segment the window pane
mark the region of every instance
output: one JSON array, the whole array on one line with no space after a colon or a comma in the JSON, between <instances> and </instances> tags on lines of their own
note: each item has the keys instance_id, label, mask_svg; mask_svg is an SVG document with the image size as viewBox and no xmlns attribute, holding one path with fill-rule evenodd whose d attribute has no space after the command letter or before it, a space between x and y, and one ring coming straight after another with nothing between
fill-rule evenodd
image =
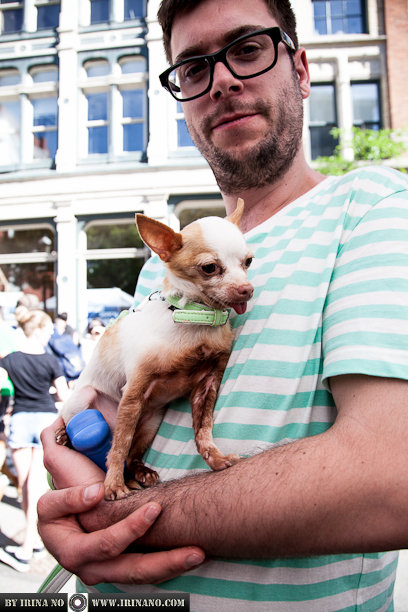
<instances>
[{"instance_id":1,"label":"window pane","mask_svg":"<svg viewBox=\"0 0 408 612\"><path fill-rule=\"evenodd\" d=\"M122 61L121 66L122 74L134 73L141 72L146 72L146 61L144 57L139 57L131 60Z\"/></svg>"},{"instance_id":2,"label":"window pane","mask_svg":"<svg viewBox=\"0 0 408 612\"><path fill-rule=\"evenodd\" d=\"M18 84L21 82L21 78L19 74L15 73L16 74L12 74L1 76L0 77L0 87L5 86L9 86Z\"/></svg>"},{"instance_id":3,"label":"window pane","mask_svg":"<svg viewBox=\"0 0 408 612\"><path fill-rule=\"evenodd\" d=\"M331 33L333 34L346 33L346 29L344 25L343 19L332 19L331 22L332 31Z\"/></svg>"},{"instance_id":4,"label":"window pane","mask_svg":"<svg viewBox=\"0 0 408 612\"><path fill-rule=\"evenodd\" d=\"M87 288L109 288L118 287L133 297L138 275L144 263L144 258L130 258L127 259L87 260Z\"/></svg>"},{"instance_id":5,"label":"window pane","mask_svg":"<svg viewBox=\"0 0 408 612\"><path fill-rule=\"evenodd\" d=\"M34 126L57 126L57 98L41 98L31 100L33 107L34 112L33 121Z\"/></svg>"},{"instance_id":6,"label":"window pane","mask_svg":"<svg viewBox=\"0 0 408 612\"><path fill-rule=\"evenodd\" d=\"M124 20L130 20L140 18L144 16L144 0L125 0L124 5Z\"/></svg>"},{"instance_id":7,"label":"window pane","mask_svg":"<svg viewBox=\"0 0 408 612\"><path fill-rule=\"evenodd\" d=\"M123 118L143 118L144 114L144 104L145 92L141 88L136 90L127 90L121 91L122 96L123 100Z\"/></svg>"},{"instance_id":8,"label":"window pane","mask_svg":"<svg viewBox=\"0 0 408 612\"><path fill-rule=\"evenodd\" d=\"M144 151L144 123L139 123L137 124L128 124L123 126L123 151Z\"/></svg>"},{"instance_id":9,"label":"window pane","mask_svg":"<svg viewBox=\"0 0 408 612\"><path fill-rule=\"evenodd\" d=\"M91 24L105 22L109 22L109 0L91 0Z\"/></svg>"},{"instance_id":10,"label":"window pane","mask_svg":"<svg viewBox=\"0 0 408 612\"><path fill-rule=\"evenodd\" d=\"M110 71L109 66L110 65L106 62L107 63L97 63L89 65L86 66L87 77L90 78L95 77L104 76L108 75Z\"/></svg>"},{"instance_id":11,"label":"window pane","mask_svg":"<svg viewBox=\"0 0 408 612\"><path fill-rule=\"evenodd\" d=\"M2 33L10 33L17 32L21 31L22 27L23 17L23 9L16 9L14 10L10 10L2 11L3 19L3 26Z\"/></svg>"},{"instance_id":12,"label":"window pane","mask_svg":"<svg viewBox=\"0 0 408 612\"><path fill-rule=\"evenodd\" d=\"M336 120L335 114L334 93L334 85L312 85L310 97L310 120L313 122L335 122Z\"/></svg>"},{"instance_id":13,"label":"window pane","mask_svg":"<svg viewBox=\"0 0 408 612\"><path fill-rule=\"evenodd\" d=\"M0 254L24 253L51 252L55 250L55 242L53 230L47 228L27 230L28 229L20 230L17 228L6 230L0 230Z\"/></svg>"},{"instance_id":14,"label":"window pane","mask_svg":"<svg viewBox=\"0 0 408 612\"><path fill-rule=\"evenodd\" d=\"M33 155L34 159L54 159L56 154L57 146L57 131L55 131L36 133L34 133L34 151Z\"/></svg>"},{"instance_id":15,"label":"window pane","mask_svg":"<svg viewBox=\"0 0 408 612\"><path fill-rule=\"evenodd\" d=\"M35 72L32 74L32 78L34 83L45 82L54 82L58 81L58 69L54 68L51 68L53 69L38 71L40 72Z\"/></svg>"},{"instance_id":16,"label":"window pane","mask_svg":"<svg viewBox=\"0 0 408 612\"><path fill-rule=\"evenodd\" d=\"M314 12L314 16L317 17L325 17L326 15L326 0L322 0L324 1L315 1L313 4Z\"/></svg>"},{"instance_id":17,"label":"window pane","mask_svg":"<svg viewBox=\"0 0 408 612\"><path fill-rule=\"evenodd\" d=\"M352 17L354 18L349 18L347 21L347 33L351 34L362 33L363 33L363 25L362 18L358 17Z\"/></svg>"},{"instance_id":18,"label":"window pane","mask_svg":"<svg viewBox=\"0 0 408 612\"><path fill-rule=\"evenodd\" d=\"M336 141L330 133L330 130L335 126L331 125L325 125L327 126L312 127L310 128L311 142L312 159L315 159L319 156L329 156L333 154L335 147L338 143L337 138Z\"/></svg>"},{"instance_id":19,"label":"window pane","mask_svg":"<svg viewBox=\"0 0 408 612\"><path fill-rule=\"evenodd\" d=\"M32 293L36 294L41 302L44 302L55 295L55 266L54 262L43 262L39 263L3 264L0 266L9 283L8 291L23 291L26 293Z\"/></svg>"},{"instance_id":20,"label":"window pane","mask_svg":"<svg viewBox=\"0 0 408 612\"><path fill-rule=\"evenodd\" d=\"M182 120L177 120L177 134L178 138L177 147L183 147L194 146L194 144L189 133L184 119L180 119Z\"/></svg>"},{"instance_id":21,"label":"window pane","mask_svg":"<svg viewBox=\"0 0 408 612\"><path fill-rule=\"evenodd\" d=\"M347 15L350 16L357 15L361 15L362 13L361 0L347 0L346 5L347 3Z\"/></svg>"},{"instance_id":22,"label":"window pane","mask_svg":"<svg viewBox=\"0 0 408 612\"><path fill-rule=\"evenodd\" d=\"M332 18L335 17L342 17L343 15L343 2L340 0L330 0L330 13Z\"/></svg>"},{"instance_id":23,"label":"window pane","mask_svg":"<svg viewBox=\"0 0 408 612\"><path fill-rule=\"evenodd\" d=\"M359 124L369 122L379 122L380 118L378 94L378 87L376 83L369 83L365 84L352 84L351 86L353 105L353 124Z\"/></svg>"},{"instance_id":24,"label":"window pane","mask_svg":"<svg viewBox=\"0 0 408 612\"><path fill-rule=\"evenodd\" d=\"M123 224L118 223L118 224L113 223L108 225L103 225L91 226L86 230L87 238L87 249L120 248L143 248L144 244L139 236L135 223Z\"/></svg>"},{"instance_id":25,"label":"window pane","mask_svg":"<svg viewBox=\"0 0 408 612\"><path fill-rule=\"evenodd\" d=\"M59 23L59 18L60 6L59 4L53 5L37 6L37 30L52 28L53 29L58 27Z\"/></svg>"},{"instance_id":26,"label":"window pane","mask_svg":"<svg viewBox=\"0 0 408 612\"><path fill-rule=\"evenodd\" d=\"M108 130L107 126L99 126L101 127L88 128L88 154L104 154L108 152Z\"/></svg>"},{"instance_id":27,"label":"window pane","mask_svg":"<svg viewBox=\"0 0 408 612\"><path fill-rule=\"evenodd\" d=\"M108 92L96 94L91 94L87 96L88 104L88 120L102 120L106 121L108 118Z\"/></svg>"},{"instance_id":28,"label":"window pane","mask_svg":"<svg viewBox=\"0 0 408 612\"><path fill-rule=\"evenodd\" d=\"M327 30L327 22L324 20L315 20L315 33L319 35L325 35L328 33Z\"/></svg>"},{"instance_id":29,"label":"window pane","mask_svg":"<svg viewBox=\"0 0 408 612\"><path fill-rule=\"evenodd\" d=\"M18 163L20 160L20 101L15 101L0 103L0 165L8 165Z\"/></svg>"}]
</instances>

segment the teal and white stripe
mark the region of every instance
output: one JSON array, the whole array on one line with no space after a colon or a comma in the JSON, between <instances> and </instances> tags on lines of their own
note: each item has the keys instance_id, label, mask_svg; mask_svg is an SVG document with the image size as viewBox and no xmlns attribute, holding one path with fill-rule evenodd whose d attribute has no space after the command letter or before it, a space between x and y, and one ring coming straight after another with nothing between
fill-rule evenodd
<instances>
[{"instance_id":1,"label":"teal and white stripe","mask_svg":"<svg viewBox=\"0 0 408 612\"><path fill-rule=\"evenodd\" d=\"M215 412L214 438L221 451L250 454L275 444L318 434L327 430L335 420L336 412L328 383L330 376L355 373L408 379L408 366L408 182L402 174L385 168L366 167L342 177L330 177L245 236L256 256L249 275L256 291L246 313L233 319L236 341L223 379ZM191 593L192 611L321 612L337 611L370 612L392 609L392 590L397 560L396 552L383 554L330 556L301 559L242 562L213 562L150 590L185 591ZM162 480L181 476L207 467L195 449L188 402L182 400L172 403L145 460L158 471ZM161 284L164 273L160 260L155 256L145 266L140 276L136 298L139 302ZM122 585L99 585L97 589L144 592L147 588Z\"/></svg>"}]
</instances>

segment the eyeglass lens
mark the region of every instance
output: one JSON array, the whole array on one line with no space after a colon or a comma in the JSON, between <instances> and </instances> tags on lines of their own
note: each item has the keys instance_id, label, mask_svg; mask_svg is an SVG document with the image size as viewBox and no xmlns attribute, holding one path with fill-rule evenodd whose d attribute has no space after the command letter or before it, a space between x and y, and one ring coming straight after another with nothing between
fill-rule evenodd
<instances>
[{"instance_id":1,"label":"eyeglass lens","mask_svg":"<svg viewBox=\"0 0 408 612\"><path fill-rule=\"evenodd\" d=\"M258 34L240 41L229 48L226 54L227 65L233 71L237 77L250 77L262 72L272 66L275 60L275 46L270 36L265 34ZM168 76L168 82L176 98L180 100L200 95L209 87L211 75L210 60L196 58L190 61L186 61L174 69Z\"/></svg>"}]
</instances>

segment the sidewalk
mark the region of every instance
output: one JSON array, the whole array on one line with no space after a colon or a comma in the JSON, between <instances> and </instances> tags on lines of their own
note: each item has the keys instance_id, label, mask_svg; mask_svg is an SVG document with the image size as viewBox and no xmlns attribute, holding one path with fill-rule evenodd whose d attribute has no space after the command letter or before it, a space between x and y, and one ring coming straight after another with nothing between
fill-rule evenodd
<instances>
[{"instance_id":1,"label":"sidewalk","mask_svg":"<svg viewBox=\"0 0 408 612\"><path fill-rule=\"evenodd\" d=\"M19 573L0 561L0 593L35 593L56 564L55 559L48 553L44 559L31 561L30 571L26 573ZM21 543L24 531L24 515L18 502L16 489L12 486L7 486L5 495L0 503L0 546L11 544ZM408 612L408 550L401 552L397 573L395 592L394 612ZM61 592L76 593L75 579L71 578Z\"/></svg>"}]
</instances>

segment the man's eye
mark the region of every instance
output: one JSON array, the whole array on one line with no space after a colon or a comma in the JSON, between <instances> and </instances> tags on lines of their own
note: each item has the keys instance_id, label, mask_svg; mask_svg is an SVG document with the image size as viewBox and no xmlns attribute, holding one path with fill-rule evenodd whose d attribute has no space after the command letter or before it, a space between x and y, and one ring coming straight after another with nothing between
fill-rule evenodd
<instances>
[{"instance_id":1,"label":"man's eye","mask_svg":"<svg viewBox=\"0 0 408 612\"><path fill-rule=\"evenodd\" d=\"M217 265L213 263L212 264L208 264L204 265L201 266L201 269L205 274L210 275L214 274L217 270Z\"/></svg>"},{"instance_id":2,"label":"man's eye","mask_svg":"<svg viewBox=\"0 0 408 612\"><path fill-rule=\"evenodd\" d=\"M180 82L192 81L196 81L201 79L207 74L208 70L208 65L204 62L193 62L195 63L190 63L183 66L180 75Z\"/></svg>"}]
</instances>

